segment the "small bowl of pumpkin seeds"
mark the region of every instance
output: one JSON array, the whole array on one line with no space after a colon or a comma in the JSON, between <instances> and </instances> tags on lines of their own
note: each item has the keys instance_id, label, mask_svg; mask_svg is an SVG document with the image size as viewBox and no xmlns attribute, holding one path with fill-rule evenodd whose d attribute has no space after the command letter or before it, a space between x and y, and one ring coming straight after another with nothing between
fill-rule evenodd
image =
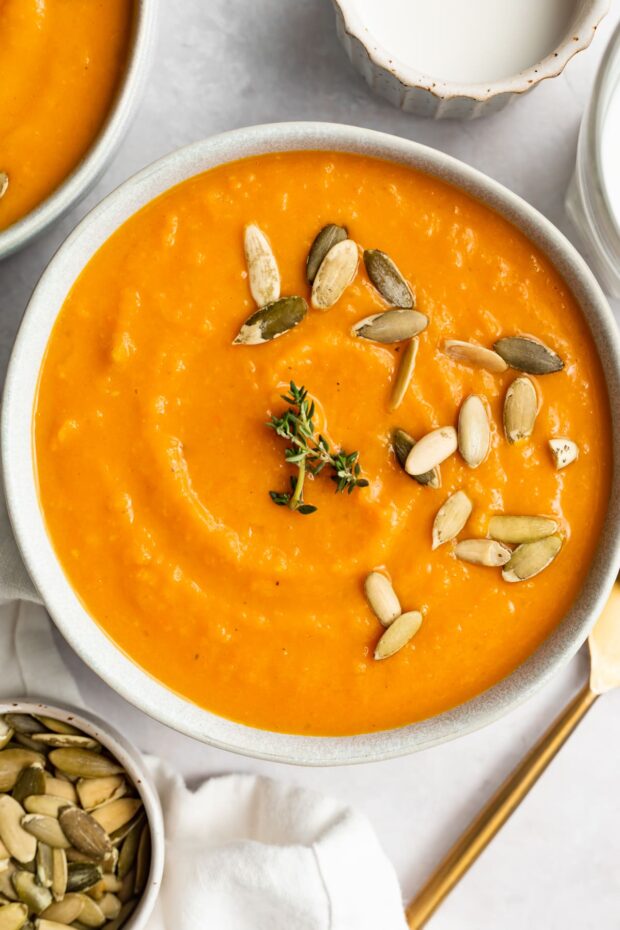
<instances>
[{"instance_id":1,"label":"small bowl of pumpkin seeds","mask_svg":"<svg viewBox=\"0 0 620 930\"><path fill-rule=\"evenodd\" d=\"M158 894L163 868L163 819L157 792L142 757L122 736L88 712L30 701L0 701L0 930L56 930L98 928L106 930L138 930L146 925Z\"/></svg>"}]
</instances>

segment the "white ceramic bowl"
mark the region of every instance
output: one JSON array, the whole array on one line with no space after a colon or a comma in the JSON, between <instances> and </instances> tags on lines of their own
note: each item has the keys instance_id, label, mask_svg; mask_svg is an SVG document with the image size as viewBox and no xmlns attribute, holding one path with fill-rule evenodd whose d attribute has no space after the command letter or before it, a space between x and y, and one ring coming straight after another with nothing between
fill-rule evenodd
<instances>
[{"instance_id":1,"label":"white ceramic bowl","mask_svg":"<svg viewBox=\"0 0 620 930\"><path fill-rule=\"evenodd\" d=\"M120 145L133 117L145 86L155 41L158 0L135 0L135 8L131 46L123 78L112 107L102 127L86 154L74 169L48 197L21 219L0 232L0 260L28 244L82 199L94 185L106 169Z\"/></svg>"},{"instance_id":2,"label":"white ceramic bowl","mask_svg":"<svg viewBox=\"0 0 620 930\"><path fill-rule=\"evenodd\" d=\"M134 912L123 926L123 930L143 930L152 912L160 889L163 871L165 845L162 809L154 782L142 756L119 732L89 711L71 707L67 705L51 704L31 698L0 699L0 715L8 713L40 714L68 723L96 739L120 762L133 782L143 802L151 837L151 859L148 879L144 891Z\"/></svg>"},{"instance_id":3,"label":"white ceramic bowl","mask_svg":"<svg viewBox=\"0 0 620 930\"><path fill-rule=\"evenodd\" d=\"M515 224L546 254L563 275L584 311L599 351L611 398L620 397L620 347L613 317L602 292L580 255L558 230L528 204L491 179L451 157L417 143L355 127L316 123L292 123L253 127L224 134L176 151L133 177L94 209L69 237L47 268L30 301L13 351L5 387L1 432L2 456L9 514L26 567L60 630L82 659L126 699L172 728L222 748L274 760L318 765L368 761L404 754L468 732L496 719L540 687L582 644L613 583L620 556L620 428L617 416L614 423L615 472L612 498L599 547L583 590L559 627L532 657L499 684L462 706L428 720L397 729L347 737L315 737L267 732L233 722L193 705L149 676L118 649L83 607L62 571L47 533L38 500L33 451L33 412L40 366L51 330L69 289L93 254L126 219L157 195L181 181L224 162L267 152L297 150L347 150L414 166L466 190Z\"/></svg>"},{"instance_id":4,"label":"white ceramic bowl","mask_svg":"<svg viewBox=\"0 0 620 930\"><path fill-rule=\"evenodd\" d=\"M497 112L517 97L531 90L543 80L558 76L573 56L589 46L600 22L609 9L610 0L579 0L575 5L574 15L561 42L541 60L525 70L502 79L480 83L459 83L417 70L414 61L404 61L397 58L369 29L360 10L360 0L332 0L336 11L337 32L350 61L375 91L395 106L413 114L435 118L460 118L469 119ZM483 30L489 26L483 20L476 23L476 28ZM476 8L470 12L475 21Z\"/></svg>"}]
</instances>

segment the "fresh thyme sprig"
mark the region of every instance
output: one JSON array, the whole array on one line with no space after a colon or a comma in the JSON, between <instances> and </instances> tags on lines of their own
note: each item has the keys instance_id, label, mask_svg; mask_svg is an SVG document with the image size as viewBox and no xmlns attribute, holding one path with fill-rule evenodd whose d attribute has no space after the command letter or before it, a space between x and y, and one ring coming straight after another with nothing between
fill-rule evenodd
<instances>
[{"instance_id":1,"label":"fresh thyme sprig","mask_svg":"<svg viewBox=\"0 0 620 930\"><path fill-rule=\"evenodd\" d=\"M327 466L332 470L331 479L337 484L336 492L347 490L349 494L357 487L366 487L369 483L367 479L360 477L359 452L348 453L341 450L336 453L332 452L328 441L322 434L316 434L313 420L315 409L314 402L308 401L305 387L298 388L291 380L289 394L282 395L282 399L289 405L289 409L280 417L272 416L266 425L291 444L285 451L285 459L288 463L297 466L297 478L291 477L291 493L269 491L272 500L279 506L286 506L303 514L313 513L318 508L304 502L303 490L306 477L316 477Z\"/></svg>"}]
</instances>

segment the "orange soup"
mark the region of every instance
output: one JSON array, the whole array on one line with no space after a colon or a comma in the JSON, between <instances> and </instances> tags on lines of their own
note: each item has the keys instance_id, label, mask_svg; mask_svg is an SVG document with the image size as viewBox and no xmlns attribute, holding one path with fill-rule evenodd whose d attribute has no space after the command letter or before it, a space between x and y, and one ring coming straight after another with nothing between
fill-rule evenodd
<instances>
[{"instance_id":1,"label":"orange soup","mask_svg":"<svg viewBox=\"0 0 620 930\"><path fill-rule=\"evenodd\" d=\"M0 0L0 230L20 219L45 199L75 167L88 150L107 116L126 61L134 5L132 0Z\"/></svg>"},{"instance_id":2,"label":"orange soup","mask_svg":"<svg viewBox=\"0 0 620 930\"><path fill-rule=\"evenodd\" d=\"M168 688L219 714L263 729L310 734L348 734L403 725L451 708L498 682L529 656L556 627L580 590L596 547L610 492L609 406L601 368L585 319L561 276L525 236L493 211L450 185L402 166L345 153L309 152L267 155L225 165L182 183L140 210L107 241L76 281L54 326L41 372L36 413L36 456L41 504L53 544L68 579L90 613L123 651ZM397 427L418 441L414 473L438 465L426 484L409 474L410 448L400 463L393 447ZM306 258L317 233L329 223L347 229L325 233L313 293L307 280ZM300 407L284 399L292 380L315 404L312 429L300 427ZM543 517L523 537L523 526L491 533L493 516ZM288 330L274 339L273 298L297 296L283 308ZM488 351L483 368L445 340L458 340ZM525 373L517 357L525 344L537 373ZM303 506L316 510L306 513L290 506L301 483ZM368 578L389 588L382 607ZM403 397L394 409L394 388L400 375ZM396 597L394 616L377 617ZM410 306L379 322L394 304ZM562 442L556 464L548 441ZM256 324L257 301L269 305ZM466 511L447 504L456 495Z\"/></svg>"}]
</instances>

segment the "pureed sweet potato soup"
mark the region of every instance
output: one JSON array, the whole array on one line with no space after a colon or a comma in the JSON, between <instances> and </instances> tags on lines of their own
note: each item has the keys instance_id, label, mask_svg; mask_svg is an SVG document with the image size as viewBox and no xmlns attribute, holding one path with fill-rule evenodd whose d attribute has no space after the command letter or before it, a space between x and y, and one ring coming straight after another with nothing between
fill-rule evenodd
<instances>
[{"instance_id":1,"label":"pureed sweet potato soup","mask_svg":"<svg viewBox=\"0 0 620 930\"><path fill-rule=\"evenodd\" d=\"M110 637L142 667L175 691L219 714L259 727L312 734L345 734L402 725L450 708L495 683L531 654L560 621L585 579L604 516L610 487L609 410L602 372L586 323L565 284L543 255L515 228L484 206L445 183L407 168L355 155L311 152L260 156L220 167L173 188L126 222L92 259L74 286L54 327L41 375L36 415L36 452L41 504L56 551L76 592Z\"/></svg>"},{"instance_id":2,"label":"pureed sweet potato soup","mask_svg":"<svg viewBox=\"0 0 620 930\"><path fill-rule=\"evenodd\" d=\"M91 145L108 113L126 61L134 5L132 0L0 0L0 231L27 214L50 194L74 168Z\"/></svg>"}]
</instances>

